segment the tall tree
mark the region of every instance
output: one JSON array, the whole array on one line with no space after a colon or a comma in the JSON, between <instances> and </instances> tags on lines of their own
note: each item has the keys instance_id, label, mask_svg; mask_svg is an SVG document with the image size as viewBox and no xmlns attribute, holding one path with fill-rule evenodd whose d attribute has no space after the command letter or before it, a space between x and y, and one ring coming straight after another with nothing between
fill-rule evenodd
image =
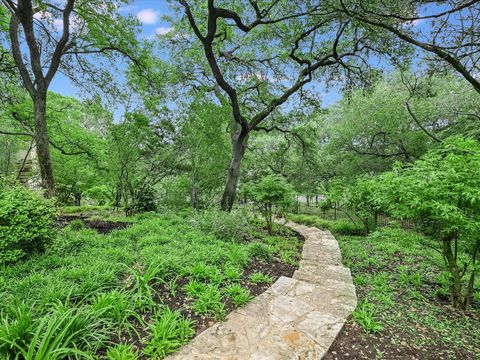
<instances>
[{"instance_id":1,"label":"tall tree","mask_svg":"<svg viewBox=\"0 0 480 360\"><path fill-rule=\"evenodd\" d=\"M57 1L2 0L2 4L10 11L9 37L13 58L20 74L23 84L33 101L34 115L34 137L43 187L48 198L55 195L54 175L49 146L49 138L46 117L47 97L49 86L59 70L79 82L82 71L89 69L84 60L79 57L83 54L96 54L117 51L132 58L136 43L133 29L136 23L133 19L120 16L117 11L120 2L100 0L91 1L79 0L68 0L62 4ZM78 63L79 67L73 65Z\"/></svg>"},{"instance_id":2,"label":"tall tree","mask_svg":"<svg viewBox=\"0 0 480 360\"><path fill-rule=\"evenodd\" d=\"M470 83L480 95L480 81L477 75L480 70L479 64L480 58L480 33L478 24L480 20L480 0L427 1L393 0L386 1L340 0L337 9L345 14L354 21L358 21L378 28L393 34L403 41L435 56L438 61L447 63ZM421 14L424 10L426 15Z\"/></svg>"},{"instance_id":3,"label":"tall tree","mask_svg":"<svg viewBox=\"0 0 480 360\"><path fill-rule=\"evenodd\" d=\"M186 20L199 42L204 56L216 84L216 92L226 97L231 108L232 118L231 134L232 154L221 204L223 210L230 211L234 202L240 174L241 163L244 156L249 135L268 119L297 94L301 94L302 88L314 79L314 75L332 80L344 78L345 73L350 80L363 74L360 70L368 64L362 56L375 51L375 43L381 36L358 26L344 16L337 16L326 2L276 1L266 4L255 1L223 1L220 6L211 0L205 5L203 1L191 0L179 0L180 10L185 16L179 21L182 26Z\"/></svg>"}]
</instances>

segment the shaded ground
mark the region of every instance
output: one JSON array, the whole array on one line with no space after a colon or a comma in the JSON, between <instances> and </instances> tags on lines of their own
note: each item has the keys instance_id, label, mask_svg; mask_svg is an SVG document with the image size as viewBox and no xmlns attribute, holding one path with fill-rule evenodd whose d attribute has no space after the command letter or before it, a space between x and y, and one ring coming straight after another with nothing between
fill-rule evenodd
<instances>
[{"instance_id":1,"label":"shaded ground","mask_svg":"<svg viewBox=\"0 0 480 360\"><path fill-rule=\"evenodd\" d=\"M475 302L469 311L463 312L452 308L445 293L446 289L438 282L440 272L437 266L435 255L413 241L411 233L385 230L385 236L365 238L357 237L339 237L340 242L345 260L351 268L360 304L355 313L347 322L324 359L329 360L356 359L455 359L476 360L480 359L480 304ZM362 312L361 304L365 301L369 303L371 312L367 314ZM380 327L376 330L372 330L361 321L372 322Z\"/></svg>"},{"instance_id":2,"label":"shaded ground","mask_svg":"<svg viewBox=\"0 0 480 360\"><path fill-rule=\"evenodd\" d=\"M196 314L192 308L195 299L191 298L184 292L183 287L190 281L187 277L177 279L174 292L166 283L157 283L152 286L156 294L154 297L156 302L167 306L172 310L178 310L187 318L194 321L194 327L196 336L217 322L218 320L210 316ZM241 279L238 283L244 288L248 290L253 297L260 295L282 276L291 277L298 267L297 265L287 264L275 258L267 262L261 261L257 259L251 262L244 268L244 272ZM129 334L124 332L120 339L113 339L113 343L126 342L124 343L134 344L137 349L142 350L145 346L143 339L149 336L148 329L144 327L138 322L134 320L134 324L138 334L133 333ZM270 283L253 283L249 280L249 276L257 272L270 276L273 281ZM225 312L226 316L238 307L229 298L224 298ZM141 315L145 322L149 324L151 315L148 312ZM137 359L146 360L149 358L141 354ZM302 243L305 239L300 235L296 233L295 234ZM299 255L301 252L301 247L299 247Z\"/></svg>"},{"instance_id":3,"label":"shaded ground","mask_svg":"<svg viewBox=\"0 0 480 360\"><path fill-rule=\"evenodd\" d=\"M131 225L127 222L120 222L89 219L88 216L82 215L62 215L57 218L56 222L56 226L62 228L66 226L70 223L75 220L81 220L87 228L92 229L96 231L101 234L107 234L115 230L123 229Z\"/></svg>"}]
</instances>

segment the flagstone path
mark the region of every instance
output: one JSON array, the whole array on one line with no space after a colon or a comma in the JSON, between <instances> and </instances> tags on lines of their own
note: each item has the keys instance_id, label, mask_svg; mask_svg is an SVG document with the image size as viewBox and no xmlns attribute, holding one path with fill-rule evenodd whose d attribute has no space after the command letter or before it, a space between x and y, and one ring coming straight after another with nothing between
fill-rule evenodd
<instances>
[{"instance_id":1,"label":"flagstone path","mask_svg":"<svg viewBox=\"0 0 480 360\"><path fill-rule=\"evenodd\" d=\"M309 360L318 360L322 358L338 334L349 314L355 309L357 302L355 290L349 268L343 267L341 253L337 241L330 232L289 222L285 225L306 237L299 268L291 278L281 276L267 291L257 297L244 307L236 310L229 314L224 322L217 323L199 335L168 359L173 360Z\"/></svg>"}]
</instances>

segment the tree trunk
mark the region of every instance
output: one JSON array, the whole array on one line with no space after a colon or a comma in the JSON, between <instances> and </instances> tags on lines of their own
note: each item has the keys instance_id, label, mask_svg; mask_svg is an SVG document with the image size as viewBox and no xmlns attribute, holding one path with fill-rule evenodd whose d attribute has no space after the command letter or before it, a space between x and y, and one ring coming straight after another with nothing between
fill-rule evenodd
<instances>
[{"instance_id":1,"label":"tree trunk","mask_svg":"<svg viewBox=\"0 0 480 360\"><path fill-rule=\"evenodd\" d=\"M232 135L232 158L229 166L226 185L225 186L223 195L221 201L221 210L230 212L233 206L236 196L238 183L240 176L241 161L243 159L246 148L247 136L247 132L241 129L239 132Z\"/></svg>"},{"instance_id":2,"label":"tree trunk","mask_svg":"<svg viewBox=\"0 0 480 360\"><path fill-rule=\"evenodd\" d=\"M453 236L448 236L442 239L443 245L443 256L444 256L452 278L452 283L450 288L452 307L459 309L464 309L465 304L462 298L462 291L461 274L454 253L451 248L452 242L456 235L451 235Z\"/></svg>"},{"instance_id":3,"label":"tree trunk","mask_svg":"<svg viewBox=\"0 0 480 360\"><path fill-rule=\"evenodd\" d=\"M75 205L77 206L81 206L81 201L82 197L81 193L75 193Z\"/></svg>"},{"instance_id":4,"label":"tree trunk","mask_svg":"<svg viewBox=\"0 0 480 360\"><path fill-rule=\"evenodd\" d=\"M53 170L49 148L49 140L46 119L46 90L44 93L39 91L34 100L34 110L35 132L34 136L36 145L37 155L40 171L42 187L45 193L45 197L50 198L55 196L55 187Z\"/></svg>"}]
</instances>

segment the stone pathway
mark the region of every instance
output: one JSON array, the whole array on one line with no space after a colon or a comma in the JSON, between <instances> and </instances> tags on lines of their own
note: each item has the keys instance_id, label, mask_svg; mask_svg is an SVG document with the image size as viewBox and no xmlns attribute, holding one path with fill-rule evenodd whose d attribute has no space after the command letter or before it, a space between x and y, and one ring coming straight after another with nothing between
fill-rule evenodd
<instances>
[{"instance_id":1,"label":"stone pathway","mask_svg":"<svg viewBox=\"0 0 480 360\"><path fill-rule=\"evenodd\" d=\"M317 360L323 357L341 329L348 315L355 309L357 302L355 290L349 269L343 266L341 254L338 243L330 232L289 222L287 226L304 236L305 240L299 269L294 273L293 278L281 277L266 291L257 297L244 307L236 310L229 314L224 322L217 323L202 333L168 359L173 360L284 360Z\"/></svg>"}]
</instances>

